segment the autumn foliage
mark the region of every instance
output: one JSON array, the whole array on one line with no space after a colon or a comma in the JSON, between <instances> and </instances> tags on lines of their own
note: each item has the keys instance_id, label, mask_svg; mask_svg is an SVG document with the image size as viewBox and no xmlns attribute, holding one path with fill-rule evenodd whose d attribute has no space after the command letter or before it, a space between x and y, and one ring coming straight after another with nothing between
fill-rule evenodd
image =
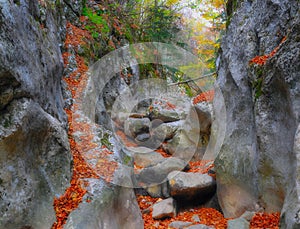
<instances>
[{"instance_id":1,"label":"autumn foliage","mask_svg":"<svg viewBox=\"0 0 300 229\"><path fill-rule=\"evenodd\" d=\"M193 104L196 104L202 102L212 102L214 98L214 90L208 90L210 91L203 92L198 95L194 98L193 99Z\"/></svg>"},{"instance_id":2,"label":"autumn foliage","mask_svg":"<svg viewBox=\"0 0 300 229\"><path fill-rule=\"evenodd\" d=\"M284 37L278 46L269 54L268 54L261 56L257 56L250 60L249 64L265 65L268 59L272 58L278 51L282 44L286 39L286 37Z\"/></svg>"},{"instance_id":3,"label":"autumn foliage","mask_svg":"<svg viewBox=\"0 0 300 229\"><path fill-rule=\"evenodd\" d=\"M194 224L203 224L213 226L217 229L227 229L227 221L221 213L215 209L211 208L196 208L186 211L178 213L176 217L172 218L168 218L161 220L154 220L152 217L152 205L161 200L161 199L157 198L153 198L149 196L137 195L138 203L143 214L142 216L144 221L144 228L151 229L164 229L169 228L168 226L171 222L176 221L186 221L191 222ZM200 219L200 222L196 222L192 219L194 215L198 215Z\"/></svg>"},{"instance_id":4,"label":"autumn foliage","mask_svg":"<svg viewBox=\"0 0 300 229\"><path fill-rule=\"evenodd\" d=\"M87 80L86 72L88 68L83 57L82 57L77 54L66 52L63 55L64 64L66 68L69 63L69 59L73 54L75 57L77 67L67 76L64 79L73 98L76 102L70 107L64 110L67 112L69 128L68 133L71 152L73 157L73 172L70 187L66 189L63 195L54 199L53 205L56 213L56 222L53 224L52 229L61 229L66 222L69 215L72 211L76 209L85 198L87 202L92 201L84 196L88 193L87 188L89 185L87 178L101 178L107 182L111 182L112 177L117 166L117 163L108 159L112 153L105 147L98 148L98 145L93 140L95 136L92 130L94 126L80 118L80 102ZM67 22L67 33L65 43L65 49L71 48L77 50L79 45L85 44L86 39L92 39L88 32ZM73 136L73 133L79 131L85 133L76 142ZM93 164L88 162L90 161L97 161Z\"/></svg>"},{"instance_id":5,"label":"autumn foliage","mask_svg":"<svg viewBox=\"0 0 300 229\"><path fill-rule=\"evenodd\" d=\"M279 229L279 227L280 213L278 212L276 213L256 213L254 217L252 219L250 223L250 229L261 229L265 228L272 229Z\"/></svg>"}]
</instances>

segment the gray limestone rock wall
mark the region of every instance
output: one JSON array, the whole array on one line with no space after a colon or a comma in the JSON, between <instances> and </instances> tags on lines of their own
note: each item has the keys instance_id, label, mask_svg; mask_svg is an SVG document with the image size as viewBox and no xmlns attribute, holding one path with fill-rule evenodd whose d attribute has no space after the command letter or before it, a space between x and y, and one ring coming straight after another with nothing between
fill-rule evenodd
<instances>
[{"instance_id":1,"label":"gray limestone rock wall","mask_svg":"<svg viewBox=\"0 0 300 229\"><path fill-rule=\"evenodd\" d=\"M77 20L80 13L83 1L71 0L60 1L50 0L45 1L31 0L24 0L16 1L9 0L0 2L0 229L17 229L22 228L49 229L55 221L55 213L52 205L54 198L61 196L69 185L72 172L72 161L67 132L67 117L63 109L71 99L61 80L64 73L64 68L61 52L65 35L65 29L66 19L73 21ZM108 184L103 182L102 186L97 186L99 193L97 200L92 203L84 203L71 214L66 228L120 228L129 228L133 225L137 228L142 228L143 224L140 211L137 204L133 190L117 186L112 187ZM89 210L92 214L87 217Z\"/></svg>"},{"instance_id":2,"label":"gray limestone rock wall","mask_svg":"<svg viewBox=\"0 0 300 229\"><path fill-rule=\"evenodd\" d=\"M290 1L260 0L252 1L247 0L243 1L229 1L229 4L235 7L230 17L230 23L221 45L220 59L217 83L222 93L216 93L216 101L224 97L226 113L226 132L224 141L216 160L216 168L218 180L218 199L226 217L237 217L247 210L257 210L262 209L269 212L282 211L282 228L299 228L299 221L297 213L300 209L300 205L294 206L299 202L296 185L298 176L296 159L299 153L294 146L296 130L300 120L299 114L300 110L300 26L300 5L299 1ZM275 55L267 60L266 64L260 65L248 63L253 57L269 54L279 45L279 48ZM293 210L287 206L294 202ZM285 35L287 40L280 44ZM223 115L217 113L219 109L215 109L217 115Z\"/></svg>"},{"instance_id":3,"label":"gray limestone rock wall","mask_svg":"<svg viewBox=\"0 0 300 229\"><path fill-rule=\"evenodd\" d=\"M64 31L63 20L60 10L63 10L53 1L43 5L39 5L38 1L20 0L22 1L0 1L0 224L0 228L21 228L25 226L36 228L50 228L55 220L55 213L52 205L54 197L61 195L69 184L71 173L71 158L66 128L66 116L63 110L64 103L62 95L61 79L63 74L63 65L60 47Z\"/></svg>"}]
</instances>

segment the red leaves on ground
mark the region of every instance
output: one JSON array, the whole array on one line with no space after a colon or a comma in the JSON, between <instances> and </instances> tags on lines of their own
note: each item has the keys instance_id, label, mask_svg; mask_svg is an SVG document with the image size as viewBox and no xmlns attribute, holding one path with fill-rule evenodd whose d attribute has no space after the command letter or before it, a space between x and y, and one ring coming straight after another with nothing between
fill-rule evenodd
<instances>
[{"instance_id":1,"label":"red leaves on ground","mask_svg":"<svg viewBox=\"0 0 300 229\"><path fill-rule=\"evenodd\" d=\"M210 208L201 208L193 209L184 212L180 212L176 217L172 218L168 218L161 220L154 220L152 217L152 205L161 199L157 198L153 198L148 196L137 195L137 200L139 205L142 212L142 216L144 221L144 228L151 229L166 229L171 222L176 221L186 221L191 222L194 224L203 224L213 226L217 229L223 229L227 228L227 221L220 212L214 209ZM194 222L192 218L194 215L198 215L201 221L199 222Z\"/></svg>"},{"instance_id":2,"label":"red leaves on ground","mask_svg":"<svg viewBox=\"0 0 300 229\"><path fill-rule=\"evenodd\" d=\"M214 161L211 160L203 160L199 161L190 161L189 163L190 169L187 171L190 172L197 173L195 172L201 173L203 174L208 173L209 170L214 167L214 165L212 162L210 165L206 165L209 163Z\"/></svg>"},{"instance_id":3,"label":"red leaves on ground","mask_svg":"<svg viewBox=\"0 0 300 229\"><path fill-rule=\"evenodd\" d=\"M269 54L268 54L261 56L257 56L250 60L249 63L250 64L265 65L268 59L274 56L278 51L282 44L286 39L286 37L284 37L278 46Z\"/></svg>"},{"instance_id":4,"label":"red leaves on ground","mask_svg":"<svg viewBox=\"0 0 300 229\"><path fill-rule=\"evenodd\" d=\"M77 112L80 108L80 102L82 98L82 94L86 86L87 78L86 72L88 68L83 58L76 54L75 57L77 67L69 76L64 78L70 91L71 91L72 97L78 103L74 103L73 107L65 110L67 114L68 118L69 129L68 133L70 146L73 159L73 173L69 188L67 188L64 194L58 198L55 198L53 204L56 215L56 222L53 224L52 229L62 229L67 220L68 216L73 210L77 208L82 201L84 196L88 192L84 189L90 184L84 179L89 178L103 178L106 182L110 182L115 170L118 166L116 162L108 160L112 152L105 148L95 150L98 145L94 141L95 136L92 130L92 125L83 121L81 121L80 116ZM77 27L68 22L67 25L67 32L65 44L66 48L73 46L77 52L78 45L85 44L84 38L90 39L91 38L88 32ZM66 52L63 55L64 65L66 68L69 63L69 57L73 55L73 54ZM78 131L85 134L81 135L77 141L74 140L73 133ZM95 166L91 166L88 162L88 160L96 159L98 160ZM91 200L87 198L86 202L91 202Z\"/></svg>"},{"instance_id":5,"label":"red leaves on ground","mask_svg":"<svg viewBox=\"0 0 300 229\"><path fill-rule=\"evenodd\" d=\"M196 104L202 102L212 102L214 98L214 90L210 90L205 92L199 94L199 95L194 98L193 99L193 104Z\"/></svg>"},{"instance_id":6,"label":"red leaves on ground","mask_svg":"<svg viewBox=\"0 0 300 229\"><path fill-rule=\"evenodd\" d=\"M274 213L256 213L252 219L250 223L250 229L261 229L265 228L272 229L279 229L279 227L280 213L278 212Z\"/></svg>"},{"instance_id":7,"label":"red leaves on ground","mask_svg":"<svg viewBox=\"0 0 300 229\"><path fill-rule=\"evenodd\" d=\"M72 211L78 207L78 206L82 201L83 196L86 194L86 190L82 188L82 185L79 179L73 178L71 182L71 186L65 191L64 195L60 196L59 198L55 198L54 201L53 205L56 213L56 221L52 227L52 229L58 229L62 228L66 221L68 216Z\"/></svg>"},{"instance_id":8,"label":"red leaves on ground","mask_svg":"<svg viewBox=\"0 0 300 229\"><path fill-rule=\"evenodd\" d=\"M171 157L171 155L165 152L163 148L160 148L154 151L157 152L161 154L162 156L166 158Z\"/></svg>"},{"instance_id":9,"label":"red leaves on ground","mask_svg":"<svg viewBox=\"0 0 300 229\"><path fill-rule=\"evenodd\" d=\"M78 45L86 44L85 43L84 39L91 39L91 36L89 32L80 28L77 27L69 22L67 22L66 29L67 27L67 32L65 42L65 48L67 48L70 46L76 47L77 49Z\"/></svg>"}]
</instances>

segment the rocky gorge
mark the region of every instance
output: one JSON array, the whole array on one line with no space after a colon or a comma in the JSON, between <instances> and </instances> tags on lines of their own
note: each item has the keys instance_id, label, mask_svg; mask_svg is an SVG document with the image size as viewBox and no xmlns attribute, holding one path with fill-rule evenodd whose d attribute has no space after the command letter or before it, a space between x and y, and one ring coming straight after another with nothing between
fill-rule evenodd
<instances>
[{"instance_id":1,"label":"rocky gorge","mask_svg":"<svg viewBox=\"0 0 300 229\"><path fill-rule=\"evenodd\" d=\"M300 2L296 0L230 0L226 2L227 26L217 58L217 76L212 96L203 93L192 99L176 88L165 90L164 81L142 81L142 71L137 64L137 56L133 58L126 47L126 41L120 40L118 56L105 56L99 66L90 63L95 50L102 55L105 51L95 45L95 35L88 30L88 21L93 19L83 15L84 4L99 10L100 1L79 1L75 0L53 1L24 0L16 1L0 1L0 206L0 229L85 228L89 229L104 228L112 229L123 228L282 228L290 229L300 228L299 183L300 125ZM146 96L133 106L122 107L123 103L129 104L128 93L134 98ZM88 72L89 68L100 72L94 82ZM123 65L131 70L126 77L118 67Z\"/></svg>"}]
</instances>

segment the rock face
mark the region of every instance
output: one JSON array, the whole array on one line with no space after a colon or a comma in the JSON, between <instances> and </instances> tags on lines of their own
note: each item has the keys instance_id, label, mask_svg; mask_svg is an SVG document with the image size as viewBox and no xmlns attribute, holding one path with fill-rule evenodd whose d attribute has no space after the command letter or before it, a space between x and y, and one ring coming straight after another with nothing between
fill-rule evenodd
<instances>
[{"instance_id":1,"label":"rock face","mask_svg":"<svg viewBox=\"0 0 300 229\"><path fill-rule=\"evenodd\" d=\"M143 228L143 222L140 210L136 202L136 197L133 192L131 188L122 187L118 186L112 186L108 187L107 185L96 180L94 182L90 180L89 182L93 184L89 192L93 193L93 199L91 203L82 203L79 208L72 212L69 217L67 222L64 228L68 229L97 228L108 228L124 229L126 228L139 229Z\"/></svg>"},{"instance_id":2,"label":"rock face","mask_svg":"<svg viewBox=\"0 0 300 229\"><path fill-rule=\"evenodd\" d=\"M57 1L48 1L26 0L24 1L0 1L0 143L0 228L14 229L19 228L28 228L49 229L56 220L53 205L54 198L62 195L70 184L72 165L67 129L67 117L63 109L66 105L70 106L72 102L61 81L63 75L72 72L73 68L64 69L61 51L65 34L65 16L72 21L77 20L82 6L82 1L73 0ZM89 192L93 194L94 200L90 203L82 203L76 211L72 212L65 227L70 228L143 228L143 223L133 190L115 185L109 186L101 180L97 180Z\"/></svg>"},{"instance_id":3,"label":"rock face","mask_svg":"<svg viewBox=\"0 0 300 229\"><path fill-rule=\"evenodd\" d=\"M226 136L215 163L218 180L218 197L225 217L236 217L240 215L246 210L254 210L259 207L267 211L282 211L282 228L297 228L300 223L296 214L300 209L298 200L297 183L299 171L296 159L299 153L296 143L295 134L300 118L300 63L299 24L300 20L299 7L299 1L279 1L271 0L265 1L257 0L255 1L229 1L227 6L236 5L226 35L223 39L218 70L217 84L220 88L216 93L214 105L216 116L225 116L220 112L218 101L224 97L227 120ZM256 56L270 54L280 43L285 35L286 39L280 46L275 55L267 60L266 64L260 65L248 62Z\"/></svg>"},{"instance_id":4,"label":"rock face","mask_svg":"<svg viewBox=\"0 0 300 229\"><path fill-rule=\"evenodd\" d=\"M63 110L64 102L62 96L61 78L63 74L63 64L59 45L63 36L62 15L57 14L61 7L51 11L50 7L38 5L38 1L0 1L0 25L1 29L0 40L0 153L0 191L1 195L0 208L0 224L2 228L21 228L25 226L36 228L50 228L55 220L55 213L52 205L54 197L61 195L69 184L71 173L71 158L66 130L66 116Z\"/></svg>"}]
</instances>

